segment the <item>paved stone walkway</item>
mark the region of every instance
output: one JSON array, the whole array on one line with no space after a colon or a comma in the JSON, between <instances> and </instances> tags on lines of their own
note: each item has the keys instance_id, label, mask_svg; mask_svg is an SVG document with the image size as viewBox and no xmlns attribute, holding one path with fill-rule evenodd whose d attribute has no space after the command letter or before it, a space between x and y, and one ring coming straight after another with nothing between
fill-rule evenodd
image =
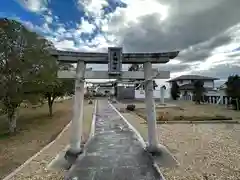
<instances>
[{"instance_id":1,"label":"paved stone walkway","mask_svg":"<svg viewBox=\"0 0 240 180\"><path fill-rule=\"evenodd\" d=\"M99 100L98 107L98 113L96 123L95 136L88 146L86 156L77 160L75 165L69 173L65 179L72 180L140 180L160 180L162 179L155 170L152 165L152 163L148 155L142 148L139 141L136 138L134 133L130 130L125 122L120 117L111 107L106 100Z\"/></svg>"}]
</instances>

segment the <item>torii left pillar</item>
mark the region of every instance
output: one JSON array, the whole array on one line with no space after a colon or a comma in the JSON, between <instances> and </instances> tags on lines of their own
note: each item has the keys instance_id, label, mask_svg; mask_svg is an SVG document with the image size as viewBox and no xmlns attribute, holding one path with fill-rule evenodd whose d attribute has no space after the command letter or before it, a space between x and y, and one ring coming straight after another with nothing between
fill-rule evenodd
<instances>
[{"instance_id":1,"label":"torii left pillar","mask_svg":"<svg viewBox=\"0 0 240 180\"><path fill-rule=\"evenodd\" d=\"M70 143L70 147L66 153L65 158L70 161L70 162L75 160L76 159L78 155L82 153L81 143L82 135L82 127L83 117L84 89L84 76L86 67L86 63L85 65L84 61L78 61L77 66L76 72L75 87L75 91L73 107L73 115L71 125Z\"/></svg>"}]
</instances>

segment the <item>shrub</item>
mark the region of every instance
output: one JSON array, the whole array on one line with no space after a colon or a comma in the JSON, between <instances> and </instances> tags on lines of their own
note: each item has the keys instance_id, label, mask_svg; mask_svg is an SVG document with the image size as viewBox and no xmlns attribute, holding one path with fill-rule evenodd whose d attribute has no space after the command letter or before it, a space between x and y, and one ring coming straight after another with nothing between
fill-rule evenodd
<instances>
[{"instance_id":1,"label":"shrub","mask_svg":"<svg viewBox=\"0 0 240 180\"><path fill-rule=\"evenodd\" d=\"M169 119L169 117L167 116L169 116L168 113L169 112L159 112L158 114L157 121L168 121Z\"/></svg>"},{"instance_id":2,"label":"shrub","mask_svg":"<svg viewBox=\"0 0 240 180\"><path fill-rule=\"evenodd\" d=\"M92 100L90 100L89 99L88 104L93 104Z\"/></svg>"},{"instance_id":3,"label":"shrub","mask_svg":"<svg viewBox=\"0 0 240 180\"><path fill-rule=\"evenodd\" d=\"M132 105L127 105L127 108L126 109L130 111L134 111L135 109L135 105L131 104Z\"/></svg>"},{"instance_id":4,"label":"shrub","mask_svg":"<svg viewBox=\"0 0 240 180\"><path fill-rule=\"evenodd\" d=\"M172 83L171 91L170 91L172 99L175 100L176 100L180 97L180 93L179 86L175 81Z\"/></svg>"},{"instance_id":5,"label":"shrub","mask_svg":"<svg viewBox=\"0 0 240 180\"><path fill-rule=\"evenodd\" d=\"M229 76L227 82L225 83L227 87L225 90L227 95L232 98L231 102L230 102L235 110L240 110L240 76L238 75L231 75L233 76Z\"/></svg>"}]
</instances>

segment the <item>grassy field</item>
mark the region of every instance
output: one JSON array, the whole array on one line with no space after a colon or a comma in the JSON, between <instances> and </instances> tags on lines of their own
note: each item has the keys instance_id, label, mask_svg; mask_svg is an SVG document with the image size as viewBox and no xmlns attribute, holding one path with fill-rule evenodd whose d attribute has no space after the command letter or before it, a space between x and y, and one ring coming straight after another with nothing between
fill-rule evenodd
<instances>
[{"instance_id":1,"label":"grassy field","mask_svg":"<svg viewBox=\"0 0 240 180\"><path fill-rule=\"evenodd\" d=\"M0 128L1 135L0 142L0 179L12 171L23 163L47 144L53 140L70 121L72 116L72 100L66 100L62 102L55 103L53 109L53 117L48 117L48 109L47 105L35 109L29 108L21 108L19 118L17 122L18 132L15 136L10 137L6 135L5 131L7 127L7 123L3 116L0 120L1 123ZM85 101L84 110L83 135L83 141L87 140L89 132L91 125L92 116L93 112L93 105L88 105Z\"/></svg>"}]
</instances>

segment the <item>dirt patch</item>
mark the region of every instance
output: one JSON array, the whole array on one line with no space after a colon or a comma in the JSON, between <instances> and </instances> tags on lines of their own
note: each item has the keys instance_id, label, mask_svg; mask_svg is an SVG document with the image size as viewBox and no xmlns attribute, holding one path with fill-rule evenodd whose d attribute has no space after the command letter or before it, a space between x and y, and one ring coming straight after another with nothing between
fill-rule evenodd
<instances>
[{"instance_id":1,"label":"dirt patch","mask_svg":"<svg viewBox=\"0 0 240 180\"><path fill-rule=\"evenodd\" d=\"M5 175L9 173L16 168L26 161L26 160L37 152L43 147L56 137L66 125L70 122L71 116L72 100L67 100L61 103L54 103L54 112L53 117L48 117L48 109L47 105L35 109L29 108L24 108L20 109L20 116L17 122L18 127L18 131L16 135L10 137L3 133L0 139L0 175L0 179ZM6 131L7 125L3 118L1 124L1 132Z\"/></svg>"},{"instance_id":2,"label":"dirt patch","mask_svg":"<svg viewBox=\"0 0 240 180\"><path fill-rule=\"evenodd\" d=\"M33 179L40 180L53 180L51 179L58 180L63 180L65 175L66 171L62 169L52 169L47 168L48 166L56 156L58 154L65 154L66 150L67 150L66 147L69 143L69 139L71 134L71 127L68 127L62 134L60 138L56 139L56 141L48 148L43 151L28 164L22 169L13 176L10 180L28 180L26 179L33 180ZM83 142L86 142L87 139L91 128L92 117L94 109L94 104L90 105L85 102L84 107L83 131Z\"/></svg>"},{"instance_id":3,"label":"dirt patch","mask_svg":"<svg viewBox=\"0 0 240 180\"><path fill-rule=\"evenodd\" d=\"M240 112L233 112L233 110L230 110L220 106L206 104L198 105L191 103L184 103L175 107L157 107L156 109L157 121L196 121L227 120L232 120L232 119L236 120L240 119ZM139 116L145 119L146 119L146 113L144 108L139 108L134 111L138 116Z\"/></svg>"}]
</instances>

